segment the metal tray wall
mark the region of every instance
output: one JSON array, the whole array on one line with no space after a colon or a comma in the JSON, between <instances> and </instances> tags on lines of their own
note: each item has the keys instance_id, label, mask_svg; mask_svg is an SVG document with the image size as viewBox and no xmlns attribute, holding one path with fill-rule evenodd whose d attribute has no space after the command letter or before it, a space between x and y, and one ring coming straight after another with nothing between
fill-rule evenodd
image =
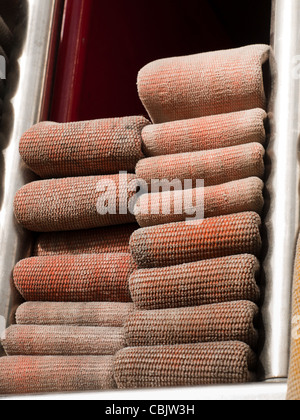
<instances>
[{"instance_id":1,"label":"metal tray wall","mask_svg":"<svg viewBox=\"0 0 300 420\"><path fill-rule=\"evenodd\" d=\"M169 399L175 396L200 399L284 399L286 390L286 379L288 375L290 332L291 299L294 255L300 215L299 194L299 161L298 154L300 111L300 33L298 29L300 24L300 5L298 0L273 0L272 25L272 45L273 49L272 70L273 87L269 113L271 126L271 134L267 152L267 166L268 178L266 183L267 211L265 219L265 240L266 246L264 264L264 301L262 309L263 324L265 337L260 360L261 364L261 383L241 386L215 387L135 392L134 398L139 397L143 399L160 398L164 395ZM19 70L18 77L11 78L16 85L15 91L8 100L7 109L11 108L6 118L13 114L12 122L5 127L6 147L2 151L4 164L1 170L2 187L1 196L2 202L0 214L0 315L8 321L13 301L10 285L11 272L16 262L30 254L32 238L15 224L12 204L15 193L19 188L30 180L31 175L24 167L19 156L18 147L19 140L23 132L36 122L47 118L58 35L61 21L62 0L26 0L27 19L24 25L25 40L15 60L15 65ZM131 392L115 393L87 393L82 397L104 399L111 395L120 399L130 398ZM57 398L68 398L66 394Z\"/></svg>"}]
</instances>

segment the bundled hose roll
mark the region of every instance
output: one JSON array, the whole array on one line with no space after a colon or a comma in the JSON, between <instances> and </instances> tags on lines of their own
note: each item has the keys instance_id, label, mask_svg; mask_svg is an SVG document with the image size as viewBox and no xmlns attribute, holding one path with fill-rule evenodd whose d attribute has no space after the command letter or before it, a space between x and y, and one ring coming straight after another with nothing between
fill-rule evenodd
<instances>
[{"instance_id":1,"label":"bundled hose roll","mask_svg":"<svg viewBox=\"0 0 300 420\"><path fill-rule=\"evenodd\" d=\"M16 219L22 226L29 230L39 232L69 231L125 224L135 222L135 218L129 210L129 204L136 191L136 176L129 175L113 175L93 177L68 178L37 181L26 185L15 195L14 206Z\"/></svg>"},{"instance_id":2,"label":"bundled hose roll","mask_svg":"<svg viewBox=\"0 0 300 420\"><path fill-rule=\"evenodd\" d=\"M130 238L133 232L139 228L139 224L126 224L124 225L112 226L108 227L77 231L41 233L36 240L33 252L33 256L40 256L63 255L69 254L73 255L80 254L122 253L130 253L129 244Z\"/></svg>"},{"instance_id":3,"label":"bundled hose roll","mask_svg":"<svg viewBox=\"0 0 300 420\"><path fill-rule=\"evenodd\" d=\"M270 48L266 45L252 45L232 50L216 51L188 56L163 59L150 63L141 70L138 77L138 88L140 98L154 123L158 123L195 118L258 108L266 109L266 97L264 89L264 82L263 65L268 61Z\"/></svg>"},{"instance_id":4,"label":"bundled hose roll","mask_svg":"<svg viewBox=\"0 0 300 420\"><path fill-rule=\"evenodd\" d=\"M44 356L40 357L26 356L0 357L0 395L16 395L61 392L79 392L116 389L113 373L114 356Z\"/></svg>"},{"instance_id":5,"label":"bundled hose roll","mask_svg":"<svg viewBox=\"0 0 300 420\"><path fill-rule=\"evenodd\" d=\"M157 187L158 182L165 182L161 185L169 186L164 180L167 180L174 189L178 189L177 185L183 188L187 180L192 180L191 185L193 188L197 187L197 180L203 180L207 187L221 184L251 177L255 177L262 178L265 170L264 162L265 150L262 145L255 143L250 144L214 150L156 157L141 160L138 164L136 170L137 177L143 179L148 185L149 191L156 192L160 190Z\"/></svg>"},{"instance_id":6,"label":"bundled hose roll","mask_svg":"<svg viewBox=\"0 0 300 420\"><path fill-rule=\"evenodd\" d=\"M221 258L195 262L176 266L157 268L135 270L130 278L130 291L135 307L142 310L149 310L199 306L234 301L245 300L258 303L260 294L258 284L260 269L260 264L256 257L249 255L239 255Z\"/></svg>"},{"instance_id":7,"label":"bundled hose roll","mask_svg":"<svg viewBox=\"0 0 300 420\"><path fill-rule=\"evenodd\" d=\"M118 351L126 346L124 328L61 326L47 326L25 325L13 325L4 332L1 338L2 345L7 355L12 356L24 355L31 356L75 356L73 355L101 356L114 355Z\"/></svg>"},{"instance_id":8,"label":"bundled hose roll","mask_svg":"<svg viewBox=\"0 0 300 420\"><path fill-rule=\"evenodd\" d=\"M300 237L299 235L297 244L296 251L294 266L293 295L293 300L292 317L291 324L292 322L291 347L290 364L289 368L288 383L288 388L287 399L293 401L300 401L300 373L299 369L300 359L300 333L299 329L300 323Z\"/></svg>"},{"instance_id":9,"label":"bundled hose roll","mask_svg":"<svg viewBox=\"0 0 300 420\"><path fill-rule=\"evenodd\" d=\"M78 176L115 174L121 171L134 172L136 164L143 156L142 150L141 131L150 122L143 117L128 117L99 120L74 122L61 124L50 122L42 122L29 129L22 137L20 143L20 152L21 156L30 169L43 178L54 178Z\"/></svg>"},{"instance_id":10,"label":"bundled hose roll","mask_svg":"<svg viewBox=\"0 0 300 420\"><path fill-rule=\"evenodd\" d=\"M65 302L131 302L131 298L129 290L129 278L136 267L130 254L102 254L96 255L67 255L63 256L35 257L23 260L16 265L13 274L14 283L18 290L26 301Z\"/></svg>"},{"instance_id":11,"label":"bundled hose roll","mask_svg":"<svg viewBox=\"0 0 300 420\"><path fill-rule=\"evenodd\" d=\"M176 265L203 260L241 254L250 254L258 256L261 250L262 242L260 234L261 220L257 213L250 212L241 213L195 221L174 223L140 229L133 233L130 244L131 252L139 268L145 268L164 267L172 265Z\"/></svg>"},{"instance_id":12,"label":"bundled hose roll","mask_svg":"<svg viewBox=\"0 0 300 420\"><path fill-rule=\"evenodd\" d=\"M258 178L250 178L210 187L191 189L180 191L168 191L160 193L146 194L142 195L138 200L135 207L135 216L140 226L145 227L152 226L203 218L208 218L225 215L250 211L260 214L262 211L264 203L263 193L264 183Z\"/></svg>"},{"instance_id":13,"label":"bundled hose roll","mask_svg":"<svg viewBox=\"0 0 300 420\"><path fill-rule=\"evenodd\" d=\"M239 302L234 302L211 305L197 307L170 309L150 311L138 311L131 313L125 326L126 336L126 342L129 347L142 346L155 346L164 345L187 344L209 342L239 341L244 342L253 348L257 347L258 333L254 325L258 314L258 308L254 303L250 302L241 301Z\"/></svg>"},{"instance_id":14,"label":"bundled hose roll","mask_svg":"<svg viewBox=\"0 0 300 420\"><path fill-rule=\"evenodd\" d=\"M124 326L130 313L133 311L134 307L133 303L105 302L84 302L80 303L64 302L27 302L18 307L16 314L16 322L20 325L67 325L93 327L110 327L115 328Z\"/></svg>"},{"instance_id":15,"label":"bundled hose roll","mask_svg":"<svg viewBox=\"0 0 300 420\"><path fill-rule=\"evenodd\" d=\"M153 388L208 385L245 383L254 380L255 376L253 372L256 365L256 356L247 344L239 342L209 343L167 346L126 348L117 353L114 369L114 375L118 388L123 389Z\"/></svg>"},{"instance_id":16,"label":"bundled hose roll","mask_svg":"<svg viewBox=\"0 0 300 420\"><path fill-rule=\"evenodd\" d=\"M199 118L169 122L161 124L148 125L142 130L143 148L146 156L150 157L216 149L236 146L251 143L257 143L264 144L266 137L265 122L267 118L266 112L262 109L256 108L256 109L226 114L215 115Z\"/></svg>"}]
</instances>

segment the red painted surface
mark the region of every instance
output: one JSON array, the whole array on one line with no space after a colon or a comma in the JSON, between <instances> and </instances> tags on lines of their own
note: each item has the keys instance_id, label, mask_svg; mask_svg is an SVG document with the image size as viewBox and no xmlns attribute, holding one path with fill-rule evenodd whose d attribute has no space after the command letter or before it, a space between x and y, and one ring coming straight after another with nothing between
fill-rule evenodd
<instances>
[{"instance_id":1,"label":"red painted surface","mask_svg":"<svg viewBox=\"0 0 300 420\"><path fill-rule=\"evenodd\" d=\"M138 98L136 83L138 71L150 61L164 57L189 54L244 45L248 43L268 42L263 33L269 34L268 15L261 7L261 0L244 0L242 8L237 8L235 3L228 0L225 7L223 1L215 0L142 0L66 0L63 26L52 109L52 120L60 122L132 115L146 114ZM243 12L245 6L247 13Z\"/></svg>"},{"instance_id":2,"label":"red painted surface","mask_svg":"<svg viewBox=\"0 0 300 420\"><path fill-rule=\"evenodd\" d=\"M93 0L66 0L65 5L57 67L51 119L59 122L76 121L79 117L78 112L82 89L84 83L83 79L88 45L88 38Z\"/></svg>"}]
</instances>

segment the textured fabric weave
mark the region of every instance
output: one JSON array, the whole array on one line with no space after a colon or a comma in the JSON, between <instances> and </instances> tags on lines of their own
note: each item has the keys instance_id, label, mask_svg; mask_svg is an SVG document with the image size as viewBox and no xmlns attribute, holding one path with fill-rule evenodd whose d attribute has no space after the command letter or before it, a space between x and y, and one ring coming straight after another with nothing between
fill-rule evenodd
<instances>
[{"instance_id":1,"label":"textured fabric weave","mask_svg":"<svg viewBox=\"0 0 300 420\"><path fill-rule=\"evenodd\" d=\"M12 356L24 355L31 356L54 356L89 355L100 356L115 355L115 353L126 346L124 330L123 328L59 326L46 326L24 325L13 325L6 330L1 338L2 345L7 355Z\"/></svg>"},{"instance_id":2,"label":"textured fabric weave","mask_svg":"<svg viewBox=\"0 0 300 420\"><path fill-rule=\"evenodd\" d=\"M33 256L46 256L72 254L70 255L83 254L118 253L130 253L129 244L130 238L133 232L139 228L138 224L129 224L125 225L113 226L102 228L77 231L61 232L41 233L36 240L33 252Z\"/></svg>"},{"instance_id":3,"label":"textured fabric weave","mask_svg":"<svg viewBox=\"0 0 300 420\"><path fill-rule=\"evenodd\" d=\"M28 130L20 140L20 154L27 165L37 174L43 178L49 178L92 175L113 174L123 171L134 172L136 163L143 158L141 136L141 131L149 122L143 117L125 117L100 120L75 122L62 124L46 122L39 123Z\"/></svg>"},{"instance_id":4,"label":"textured fabric weave","mask_svg":"<svg viewBox=\"0 0 300 420\"><path fill-rule=\"evenodd\" d=\"M123 389L172 387L179 386L191 386L204 385L242 383L248 382L254 379L253 371L255 367L256 359L254 354L250 347L243 343L237 342L209 343L169 346L147 347L137 347L124 349L117 353L114 370L114 375L118 388Z\"/></svg>"},{"instance_id":5,"label":"textured fabric weave","mask_svg":"<svg viewBox=\"0 0 300 420\"><path fill-rule=\"evenodd\" d=\"M138 177L146 181L152 191L156 184L157 180L167 180L171 182L179 179L184 187L184 180L193 180L193 187L196 187L196 180L204 180L205 186L211 186L225 183L250 177L257 177L262 178L264 174L264 162L265 150L263 146L257 143L250 144L214 150L156 157L141 160L137 165L136 172Z\"/></svg>"},{"instance_id":6,"label":"textured fabric weave","mask_svg":"<svg viewBox=\"0 0 300 420\"><path fill-rule=\"evenodd\" d=\"M133 233L130 244L132 255L140 268L148 268L161 267L180 264L202 260L246 253L258 256L260 252L262 243L260 233L261 219L256 213L250 212L228 215L192 222L181 222L140 229Z\"/></svg>"},{"instance_id":7,"label":"textured fabric weave","mask_svg":"<svg viewBox=\"0 0 300 420\"><path fill-rule=\"evenodd\" d=\"M142 131L143 149L147 157L193 152L230 147L250 143L259 143L264 144L266 137L266 133L264 124L267 117L265 110L257 109L250 110L233 113L217 115L187 120L183 120L146 126Z\"/></svg>"},{"instance_id":8,"label":"textured fabric weave","mask_svg":"<svg viewBox=\"0 0 300 420\"><path fill-rule=\"evenodd\" d=\"M133 303L105 302L94 303L50 302L27 302L18 307L16 314L16 322L20 325L69 325L95 327L123 327L129 315L133 311L134 307Z\"/></svg>"},{"instance_id":9,"label":"textured fabric weave","mask_svg":"<svg viewBox=\"0 0 300 420\"><path fill-rule=\"evenodd\" d=\"M164 59L150 63L140 71L138 78L138 88L140 98L154 123L160 123L239 111L266 107L266 98L264 90L264 81L262 65L268 61L270 48L266 45L251 45L245 47L231 50L217 51L202 54Z\"/></svg>"},{"instance_id":10,"label":"textured fabric weave","mask_svg":"<svg viewBox=\"0 0 300 420\"><path fill-rule=\"evenodd\" d=\"M113 369L114 357L108 356L103 356L99 357L93 356L47 356L43 357L21 356L7 357L0 358L0 395L39 394L37 393L93 391L116 389L116 386L113 375Z\"/></svg>"},{"instance_id":11,"label":"textured fabric weave","mask_svg":"<svg viewBox=\"0 0 300 420\"><path fill-rule=\"evenodd\" d=\"M149 310L198 306L219 303L242 300L247 300L257 303L260 295L259 288L257 284L260 271L260 264L256 257L249 255L239 255L202 261L170 267L136 270L131 276L129 281L131 294L134 304L137 309Z\"/></svg>"},{"instance_id":12,"label":"textured fabric weave","mask_svg":"<svg viewBox=\"0 0 300 420\"><path fill-rule=\"evenodd\" d=\"M293 299L292 324L291 350L290 363L288 382L288 390L287 399L300 401L300 237L299 235L297 246L294 271Z\"/></svg>"},{"instance_id":13,"label":"textured fabric weave","mask_svg":"<svg viewBox=\"0 0 300 420\"><path fill-rule=\"evenodd\" d=\"M129 317L125 326L126 336L126 342L129 347L186 344L209 342L239 341L244 342L253 348L257 347L258 333L254 326L258 312L258 307L252 302L241 301L196 307L148 311L133 312Z\"/></svg>"},{"instance_id":14,"label":"textured fabric weave","mask_svg":"<svg viewBox=\"0 0 300 420\"><path fill-rule=\"evenodd\" d=\"M111 176L89 177L69 178L38 181L26 185L16 194L14 204L15 214L18 221L21 225L29 230L40 232L66 231L75 230L88 229L136 222L135 218L127 209L129 200L133 197L134 193L127 186L123 185L123 176L120 186L119 181L119 175L109 175ZM116 214L109 213L105 214L100 214L98 206L100 200L103 205L103 211L112 202ZM134 184L136 179L135 175L129 175L124 178L126 184L126 177L129 185ZM120 214L120 207L122 203L127 214ZM104 205L107 200L108 204Z\"/></svg>"},{"instance_id":15,"label":"textured fabric weave","mask_svg":"<svg viewBox=\"0 0 300 420\"><path fill-rule=\"evenodd\" d=\"M23 260L16 265L13 274L14 283L17 288L26 301L65 302L131 302L129 287L129 278L136 267L130 254L101 254L99 255L90 255L35 257Z\"/></svg>"},{"instance_id":16,"label":"textured fabric weave","mask_svg":"<svg viewBox=\"0 0 300 420\"><path fill-rule=\"evenodd\" d=\"M135 215L138 222L141 227L145 227L184 221L195 217L202 218L209 218L218 216L250 211L260 214L263 208L264 202L263 193L264 183L258 178L249 178L244 180L236 181L230 183L204 188L193 189L182 191L172 191L160 193L144 194L138 200L135 207Z\"/></svg>"}]
</instances>

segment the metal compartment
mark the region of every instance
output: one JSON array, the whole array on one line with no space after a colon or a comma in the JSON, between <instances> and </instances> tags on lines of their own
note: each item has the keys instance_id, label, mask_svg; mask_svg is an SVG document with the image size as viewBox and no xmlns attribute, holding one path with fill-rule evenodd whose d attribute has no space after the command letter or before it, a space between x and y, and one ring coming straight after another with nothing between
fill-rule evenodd
<instances>
[{"instance_id":1,"label":"metal compartment","mask_svg":"<svg viewBox=\"0 0 300 420\"><path fill-rule=\"evenodd\" d=\"M273 55L271 66L273 84L270 111L271 134L267 151L267 176L266 191L267 202L265 220L264 298L262 310L264 337L260 360L261 368L260 383L238 386L201 387L188 389L160 390L126 392L79 394L84 399L108 399L112 397L118 399L170 399L174 398L203 400L208 399L250 399L260 400L285 398L289 361L290 327L293 263L300 216L299 189L299 169L298 146L300 115L300 33L298 29L300 22L300 3L296 0L273 0L271 39L272 39ZM7 113L4 121L11 122L4 125L2 131L6 138L6 146L2 151L4 164L1 168L2 182L0 220L0 316L8 320L12 306L16 303L10 287L11 272L16 262L30 254L31 239L28 233L16 226L13 214L13 198L17 190L33 176L24 170L18 152L18 142L23 132L33 124L43 119L47 119L58 36L61 23L62 0L25 0L26 20L23 24L24 43L15 59L15 65L19 70L19 76L11 75L11 83L15 86L15 90L7 100L5 106ZM78 395L67 395L56 395L57 398L78 398Z\"/></svg>"}]
</instances>

